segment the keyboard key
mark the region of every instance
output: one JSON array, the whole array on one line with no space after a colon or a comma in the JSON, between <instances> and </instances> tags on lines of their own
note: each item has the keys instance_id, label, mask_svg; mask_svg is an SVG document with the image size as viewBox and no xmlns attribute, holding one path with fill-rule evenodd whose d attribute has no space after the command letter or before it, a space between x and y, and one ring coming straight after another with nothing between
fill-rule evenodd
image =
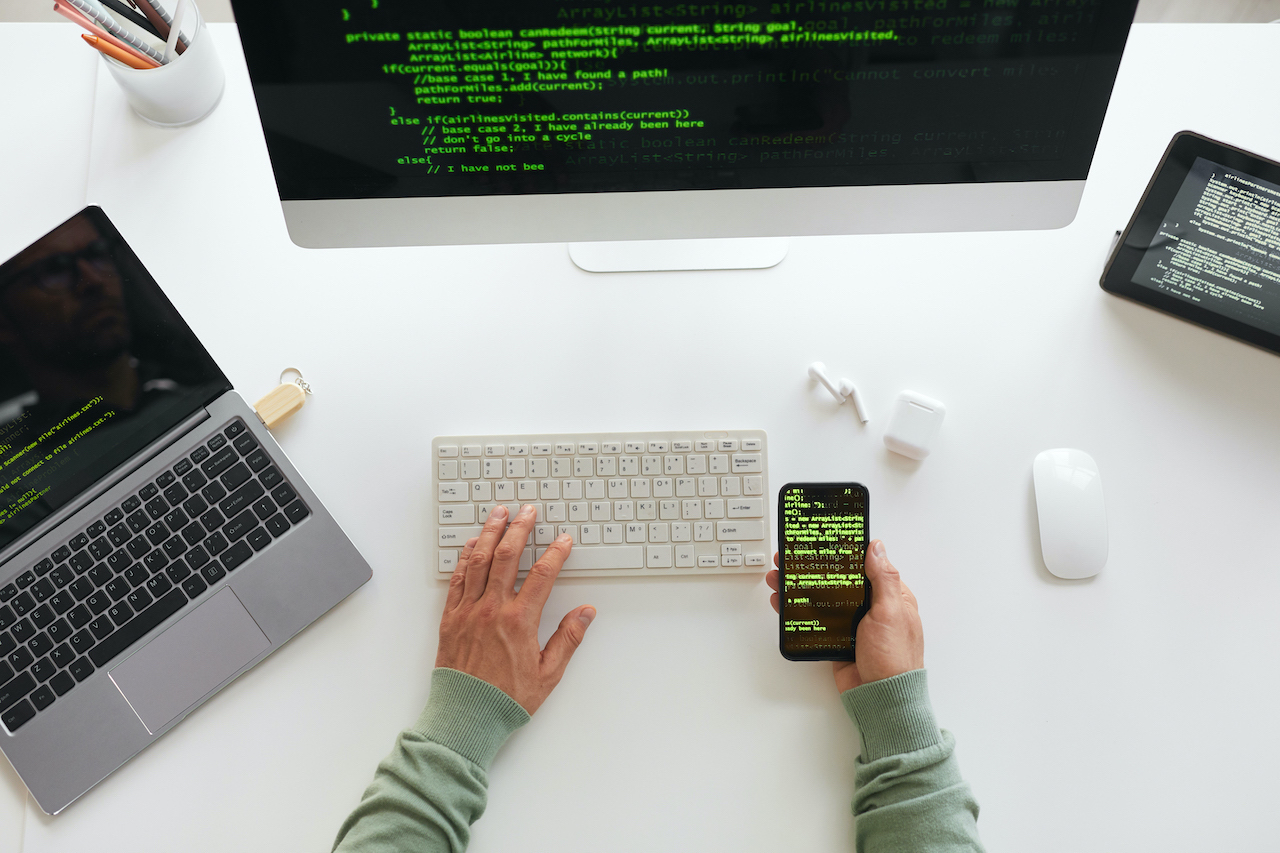
<instances>
[{"instance_id":1,"label":"keyboard key","mask_svg":"<svg viewBox=\"0 0 1280 853\"><path fill-rule=\"evenodd\" d=\"M265 493L263 486L255 480L246 483L234 491L227 497L219 503L218 507L225 516L232 517L250 506Z\"/></svg>"},{"instance_id":2,"label":"keyboard key","mask_svg":"<svg viewBox=\"0 0 1280 853\"><path fill-rule=\"evenodd\" d=\"M0 720L11 734L15 732L34 717L36 712L33 706L28 701L24 700L4 712Z\"/></svg>"},{"instance_id":3,"label":"keyboard key","mask_svg":"<svg viewBox=\"0 0 1280 853\"><path fill-rule=\"evenodd\" d=\"M143 564L149 572L153 574L168 565L169 559L162 550L156 550L146 555L143 560Z\"/></svg>"},{"instance_id":4,"label":"keyboard key","mask_svg":"<svg viewBox=\"0 0 1280 853\"><path fill-rule=\"evenodd\" d=\"M81 629L69 639L69 644L73 652L78 655L83 655L94 645L96 641L91 632L87 629Z\"/></svg>"},{"instance_id":5,"label":"keyboard key","mask_svg":"<svg viewBox=\"0 0 1280 853\"><path fill-rule=\"evenodd\" d=\"M562 570L568 571L592 569L635 569L644 568L645 562L644 546L636 545L608 547L578 546L573 549Z\"/></svg>"},{"instance_id":6,"label":"keyboard key","mask_svg":"<svg viewBox=\"0 0 1280 853\"><path fill-rule=\"evenodd\" d=\"M123 519L124 515L123 511L117 508L110 511L105 515L104 520L107 525L115 525Z\"/></svg>"},{"instance_id":7,"label":"keyboard key","mask_svg":"<svg viewBox=\"0 0 1280 853\"><path fill-rule=\"evenodd\" d=\"M142 502L138 496L132 496L131 497L122 502L121 508L124 513L132 513L140 507Z\"/></svg>"},{"instance_id":8,"label":"keyboard key","mask_svg":"<svg viewBox=\"0 0 1280 853\"><path fill-rule=\"evenodd\" d=\"M59 618L48 625L45 632L55 644L61 643L70 638L73 632L67 620L63 618Z\"/></svg>"},{"instance_id":9,"label":"keyboard key","mask_svg":"<svg viewBox=\"0 0 1280 853\"><path fill-rule=\"evenodd\" d=\"M271 491L271 495L274 501L280 506L286 506L296 497L296 493L288 483L283 483Z\"/></svg>"},{"instance_id":10,"label":"keyboard key","mask_svg":"<svg viewBox=\"0 0 1280 853\"><path fill-rule=\"evenodd\" d=\"M197 448L191 453L190 457L192 461L198 464L202 462L209 457L210 453L208 449L202 446Z\"/></svg>"},{"instance_id":11,"label":"keyboard key","mask_svg":"<svg viewBox=\"0 0 1280 853\"><path fill-rule=\"evenodd\" d=\"M201 471L209 479L215 478L236 463L238 456L232 447L226 447L214 454L207 460L201 464Z\"/></svg>"},{"instance_id":12,"label":"keyboard key","mask_svg":"<svg viewBox=\"0 0 1280 853\"><path fill-rule=\"evenodd\" d=\"M58 668L64 668L70 665L74 660L76 655L68 642L63 642L53 649L49 657Z\"/></svg>"},{"instance_id":13,"label":"keyboard key","mask_svg":"<svg viewBox=\"0 0 1280 853\"><path fill-rule=\"evenodd\" d=\"M6 659L10 666L16 671L21 671L26 669L33 661L34 657L30 651L25 647L20 647L9 654Z\"/></svg>"},{"instance_id":14,"label":"keyboard key","mask_svg":"<svg viewBox=\"0 0 1280 853\"><path fill-rule=\"evenodd\" d=\"M122 626L130 619L134 616L134 612L126 602L119 602L113 606L108 610L107 614L117 626Z\"/></svg>"},{"instance_id":15,"label":"keyboard key","mask_svg":"<svg viewBox=\"0 0 1280 853\"><path fill-rule=\"evenodd\" d=\"M157 477L156 484L160 489L164 489L175 483L176 479L176 475L169 471L165 471Z\"/></svg>"},{"instance_id":16,"label":"keyboard key","mask_svg":"<svg viewBox=\"0 0 1280 853\"><path fill-rule=\"evenodd\" d=\"M179 530L187 524L190 520L182 509L178 508L165 515L164 522L169 529L175 531Z\"/></svg>"},{"instance_id":17,"label":"keyboard key","mask_svg":"<svg viewBox=\"0 0 1280 853\"><path fill-rule=\"evenodd\" d=\"M309 510L300 500L296 500L291 504L285 508L284 512L289 521L296 525L303 519L309 515Z\"/></svg>"},{"instance_id":18,"label":"keyboard key","mask_svg":"<svg viewBox=\"0 0 1280 853\"><path fill-rule=\"evenodd\" d=\"M94 667L87 657L82 657L72 664L68 669L71 675L75 678L77 682L82 682L90 676L94 671Z\"/></svg>"},{"instance_id":19,"label":"keyboard key","mask_svg":"<svg viewBox=\"0 0 1280 853\"><path fill-rule=\"evenodd\" d=\"M13 624L9 632L13 639L18 643L24 643L36 634L36 630L29 618L21 618Z\"/></svg>"},{"instance_id":20,"label":"keyboard key","mask_svg":"<svg viewBox=\"0 0 1280 853\"><path fill-rule=\"evenodd\" d=\"M91 594L85 603L86 605L95 616L101 614L112 604L109 596L105 591L99 590Z\"/></svg>"},{"instance_id":21,"label":"keyboard key","mask_svg":"<svg viewBox=\"0 0 1280 853\"><path fill-rule=\"evenodd\" d=\"M85 605L79 605L73 609L66 615L73 628L78 629L82 628L90 622L93 616Z\"/></svg>"},{"instance_id":22,"label":"keyboard key","mask_svg":"<svg viewBox=\"0 0 1280 853\"><path fill-rule=\"evenodd\" d=\"M287 531L290 526L290 524L281 512L276 514L264 524L271 535L277 538Z\"/></svg>"},{"instance_id":23,"label":"keyboard key","mask_svg":"<svg viewBox=\"0 0 1280 853\"><path fill-rule=\"evenodd\" d=\"M212 451L216 451L223 447L228 443L225 437L221 435L214 435L207 443L207 447Z\"/></svg>"},{"instance_id":24,"label":"keyboard key","mask_svg":"<svg viewBox=\"0 0 1280 853\"><path fill-rule=\"evenodd\" d=\"M8 664L7 661L0 660L0 684L5 684L13 677L14 673L12 669Z\"/></svg>"},{"instance_id":25,"label":"keyboard key","mask_svg":"<svg viewBox=\"0 0 1280 853\"><path fill-rule=\"evenodd\" d=\"M223 488L220 482L215 481L210 483L201 490L201 495L208 503L213 504L217 502L227 495L227 490Z\"/></svg>"},{"instance_id":26,"label":"keyboard key","mask_svg":"<svg viewBox=\"0 0 1280 853\"><path fill-rule=\"evenodd\" d=\"M191 460L187 459L183 459L174 465L172 470L179 476L183 476L192 470L193 464Z\"/></svg>"},{"instance_id":27,"label":"keyboard key","mask_svg":"<svg viewBox=\"0 0 1280 853\"><path fill-rule=\"evenodd\" d=\"M257 472L261 470L270 464L270 460L265 451L260 448L253 451L245 458L245 462L252 471Z\"/></svg>"},{"instance_id":28,"label":"keyboard key","mask_svg":"<svg viewBox=\"0 0 1280 853\"><path fill-rule=\"evenodd\" d=\"M165 499L172 506L177 506L187 499L188 495L188 491L180 484L175 484L164 490L163 494Z\"/></svg>"},{"instance_id":29,"label":"keyboard key","mask_svg":"<svg viewBox=\"0 0 1280 853\"><path fill-rule=\"evenodd\" d=\"M284 478L274 466L266 469L258 476L262 483L269 489L275 488Z\"/></svg>"},{"instance_id":30,"label":"keyboard key","mask_svg":"<svg viewBox=\"0 0 1280 853\"><path fill-rule=\"evenodd\" d=\"M132 538L132 534L127 525L122 523L116 525L108 531L107 538L115 547L121 547Z\"/></svg>"},{"instance_id":31,"label":"keyboard key","mask_svg":"<svg viewBox=\"0 0 1280 853\"><path fill-rule=\"evenodd\" d=\"M38 659L32 664L29 671L34 679L38 682L42 683L46 681L56 673L57 669L50 658L46 656Z\"/></svg>"},{"instance_id":32,"label":"keyboard key","mask_svg":"<svg viewBox=\"0 0 1280 853\"><path fill-rule=\"evenodd\" d=\"M64 588L75 579L75 574L68 565L59 565L54 570L49 577L58 589Z\"/></svg>"},{"instance_id":33,"label":"keyboard key","mask_svg":"<svg viewBox=\"0 0 1280 853\"><path fill-rule=\"evenodd\" d=\"M85 577L97 587L101 587L107 584L113 577L113 573L105 563L100 563L93 568Z\"/></svg>"},{"instance_id":34,"label":"keyboard key","mask_svg":"<svg viewBox=\"0 0 1280 853\"><path fill-rule=\"evenodd\" d=\"M0 591L0 601L6 602L10 600L19 593L15 584L11 583L4 586Z\"/></svg>"},{"instance_id":35,"label":"keyboard key","mask_svg":"<svg viewBox=\"0 0 1280 853\"><path fill-rule=\"evenodd\" d=\"M225 428L224 433L227 438L232 439L242 434L244 434L247 428L241 420L237 419Z\"/></svg>"},{"instance_id":36,"label":"keyboard key","mask_svg":"<svg viewBox=\"0 0 1280 853\"><path fill-rule=\"evenodd\" d=\"M42 629L52 622L55 617L51 608L46 604L38 607L33 611L30 618L37 629Z\"/></svg>"},{"instance_id":37,"label":"keyboard key","mask_svg":"<svg viewBox=\"0 0 1280 853\"><path fill-rule=\"evenodd\" d=\"M34 657L40 657L52 650L54 644L50 639L46 632L41 632L31 639L28 645L28 649Z\"/></svg>"},{"instance_id":38,"label":"keyboard key","mask_svg":"<svg viewBox=\"0 0 1280 853\"><path fill-rule=\"evenodd\" d=\"M157 574L150 578L146 583L146 589L153 598L158 598L164 595L172 588L172 584L169 578L164 574Z\"/></svg>"},{"instance_id":39,"label":"keyboard key","mask_svg":"<svg viewBox=\"0 0 1280 853\"><path fill-rule=\"evenodd\" d=\"M182 582L182 590L189 598L194 599L204 592L207 588L207 583L196 573Z\"/></svg>"},{"instance_id":40,"label":"keyboard key","mask_svg":"<svg viewBox=\"0 0 1280 853\"><path fill-rule=\"evenodd\" d=\"M204 548L206 548L210 554L216 556L226 549L230 545L221 532L214 532L202 543Z\"/></svg>"},{"instance_id":41,"label":"keyboard key","mask_svg":"<svg viewBox=\"0 0 1280 853\"><path fill-rule=\"evenodd\" d=\"M129 594L131 587L127 580L121 577L113 580L107 584L105 590L112 600L117 602L122 598Z\"/></svg>"},{"instance_id":42,"label":"keyboard key","mask_svg":"<svg viewBox=\"0 0 1280 853\"><path fill-rule=\"evenodd\" d=\"M246 454L259 446L256 440L252 435L245 433L233 442L233 447L242 455Z\"/></svg>"},{"instance_id":43,"label":"keyboard key","mask_svg":"<svg viewBox=\"0 0 1280 853\"><path fill-rule=\"evenodd\" d=\"M162 518L169 510L169 506L163 497L157 497L145 504L145 510L152 520L156 520Z\"/></svg>"},{"instance_id":44,"label":"keyboard key","mask_svg":"<svg viewBox=\"0 0 1280 853\"><path fill-rule=\"evenodd\" d=\"M208 482L206 477L199 470L194 470L182 477L182 482L189 492L196 492Z\"/></svg>"},{"instance_id":45,"label":"keyboard key","mask_svg":"<svg viewBox=\"0 0 1280 853\"><path fill-rule=\"evenodd\" d=\"M0 656L5 657L15 649L17 644L10 633L0 633Z\"/></svg>"},{"instance_id":46,"label":"keyboard key","mask_svg":"<svg viewBox=\"0 0 1280 853\"><path fill-rule=\"evenodd\" d=\"M184 541L189 545L194 545L209 535L204 526L199 521L193 521L180 532Z\"/></svg>"},{"instance_id":47,"label":"keyboard key","mask_svg":"<svg viewBox=\"0 0 1280 853\"><path fill-rule=\"evenodd\" d=\"M96 640L100 641L104 640L111 635L115 627L107 616L100 616L89 623L89 629L93 634Z\"/></svg>"},{"instance_id":48,"label":"keyboard key","mask_svg":"<svg viewBox=\"0 0 1280 853\"><path fill-rule=\"evenodd\" d=\"M35 607L36 603L33 597L27 592L21 592L13 600L11 605L14 611L18 616L22 616L30 612Z\"/></svg>"},{"instance_id":49,"label":"keyboard key","mask_svg":"<svg viewBox=\"0 0 1280 853\"><path fill-rule=\"evenodd\" d=\"M185 557L185 561L192 569L197 569L212 559L204 547L197 545L187 552Z\"/></svg>"},{"instance_id":50,"label":"keyboard key","mask_svg":"<svg viewBox=\"0 0 1280 853\"><path fill-rule=\"evenodd\" d=\"M72 551L77 551L87 546L89 540L88 536L82 533L72 538L68 544Z\"/></svg>"},{"instance_id":51,"label":"keyboard key","mask_svg":"<svg viewBox=\"0 0 1280 853\"><path fill-rule=\"evenodd\" d=\"M764 539L764 523L760 521L752 521L739 520L735 521L721 521L716 524L716 537L718 541L752 541Z\"/></svg>"},{"instance_id":52,"label":"keyboard key","mask_svg":"<svg viewBox=\"0 0 1280 853\"><path fill-rule=\"evenodd\" d=\"M173 583L179 583L191 574L191 570L184 561L179 560L166 567L164 575L156 575L155 577L166 577Z\"/></svg>"},{"instance_id":53,"label":"keyboard key","mask_svg":"<svg viewBox=\"0 0 1280 853\"><path fill-rule=\"evenodd\" d=\"M97 562L103 560L113 551L113 546L107 540L105 536L95 539L88 547L89 552Z\"/></svg>"},{"instance_id":54,"label":"keyboard key","mask_svg":"<svg viewBox=\"0 0 1280 853\"><path fill-rule=\"evenodd\" d=\"M91 555L86 551L79 551L71 557L68 564L79 574L82 574L94 565L94 561Z\"/></svg>"},{"instance_id":55,"label":"keyboard key","mask_svg":"<svg viewBox=\"0 0 1280 853\"><path fill-rule=\"evenodd\" d=\"M201 515L208 509L208 505L200 495L193 495L183 504L183 508L189 517L193 518L197 518Z\"/></svg>"},{"instance_id":56,"label":"keyboard key","mask_svg":"<svg viewBox=\"0 0 1280 853\"><path fill-rule=\"evenodd\" d=\"M35 574L31 571L27 571L16 577L16 583L19 589L25 589L33 583L34 583L36 579Z\"/></svg>"},{"instance_id":57,"label":"keyboard key","mask_svg":"<svg viewBox=\"0 0 1280 853\"><path fill-rule=\"evenodd\" d=\"M253 554L252 548L246 543L242 541L234 544L225 552L218 558L229 572L237 568L250 558Z\"/></svg>"},{"instance_id":58,"label":"keyboard key","mask_svg":"<svg viewBox=\"0 0 1280 853\"><path fill-rule=\"evenodd\" d=\"M230 542L235 542L246 534L258 523L251 510L247 509L223 526L222 532Z\"/></svg>"},{"instance_id":59,"label":"keyboard key","mask_svg":"<svg viewBox=\"0 0 1280 853\"><path fill-rule=\"evenodd\" d=\"M61 563L68 559L72 552L72 549L65 545L60 547L53 552L52 557L56 563Z\"/></svg>"},{"instance_id":60,"label":"keyboard key","mask_svg":"<svg viewBox=\"0 0 1280 853\"><path fill-rule=\"evenodd\" d=\"M56 590L54 585L49 578L42 578L31 586L31 594L37 602L44 602L53 595Z\"/></svg>"},{"instance_id":61,"label":"keyboard key","mask_svg":"<svg viewBox=\"0 0 1280 853\"><path fill-rule=\"evenodd\" d=\"M63 696L75 686L75 679L68 673L64 671L58 673L50 680L49 685L58 696Z\"/></svg>"},{"instance_id":62,"label":"keyboard key","mask_svg":"<svg viewBox=\"0 0 1280 853\"><path fill-rule=\"evenodd\" d=\"M38 577L42 577L50 572L54 567L54 561L48 557L38 562L33 568L33 570Z\"/></svg>"},{"instance_id":63,"label":"keyboard key","mask_svg":"<svg viewBox=\"0 0 1280 853\"><path fill-rule=\"evenodd\" d=\"M184 539L180 537L173 537L166 541L162 547L164 554L171 559L175 559L183 553L188 547Z\"/></svg>"},{"instance_id":64,"label":"keyboard key","mask_svg":"<svg viewBox=\"0 0 1280 853\"><path fill-rule=\"evenodd\" d=\"M225 517L216 509L211 509L201 516L200 520L202 525L211 533L221 527L226 521Z\"/></svg>"},{"instance_id":65,"label":"keyboard key","mask_svg":"<svg viewBox=\"0 0 1280 853\"><path fill-rule=\"evenodd\" d=\"M29 698L32 703L38 711L45 709L55 701L55 695L51 688L47 685L43 685L32 692Z\"/></svg>"},{"instance_id":66,"label":"keyboard key","mask_svg":"<svg viewBox=\"0 0 1280 853\"><path fill-rule=\"evenodd\" d=\"M0 606L0 631L5 630L17 620L17 616L9 605Z\"/></svg>"},{"instance_id":67,"label":"keyboard key","mask_svg":"<svg viewBox=\"0 0 1280 853\"><path fill-rule=\"evenodd\" d=\"M149 525L150 520L144 511L138 510L127 517L126 523L132 533L136 534L141 532Z\"/></svg>"},{"instance_id":68,"label":"keyboard key","mask_svg":"<svg viewBox=\"0 0 1280 853\"><path fill-rule=\"evenodd\" d=\"M271 543L271 537L263 527L257 527L249 533L246 538L254 551L261 551Z\"/></svg>"},{"instance_id":69,"label":"keyboard key","mask_svg":"<svg viewBox=\"0 0 1280 853\"><path fill-rule=\"evenodd\" d=\"M139 560L153 548L150 543L143 535L130 541L126 547L127 551L134 560Z\"/></svg>"},{"instance_id":70,"label":"keyboard key","mask_svg":"<svg viewBox=\"0 0 1280 853\"><path fill-rule=\"evenodd\" d=\"M159 488L153 484L148 484L138 491L140 499L145 502L151 500L159 494Z\"/></svg>"},{"instance_id":71,"label":"keyboard key","mask_svg":"<svg viewBox=\"0 0 1280 853\"><path fill-rule=\"evenodd\" d=\"M252 474L246 465L242 463L238 463L221 475L220 480L224 487L229 490L235 490L247 481L251 479Z\"/></svg>"},{"instance_id":72,"label":"keyboard key","mask_svg":"<svg viewBox=\"0 0 1280 853\"><path fill-rule=\"evenodd\" d=\"M136 612L139 612L151 604L153 600L151 595L144 589L138 589L130 592L125 602Z\"/></svg>"},{"instance_id":73,"label":"keyboard key","mask_svg":"<svg viewBox=\"0 0 1280 853\"><path fill-rule=\"evenodd\" d=\"M108 567L114 572L118 574L134 564L134 559L126 550L122 549L112 554L107 560Z\"/></svg>"},{"instance_id":74,"label":"keyboard key","mask_svg":"<svg viewBox=\"0 0 1280 853\"><path fill-rule=\"evenodd\" d=\"M226 571L216 562L207 565L201 569L200 573L206 582L211 585L226 576Z\"/></svg>"},{"instance_id":75,"label":"keyboard key","mask_svg":"<svg viewBox=\"0 0 1280 853\"><path fill-rule=\"evenodd\" d=\"M252 509L256 516L261 520L265 520L276 512L277 508L275 503L268 497L264 497L253 504Z\"/></svg>"},{"instance_id":76,"label":"keyboard key","mask_svg":"<svg viewBox=\"0 0 1280 853\"><path fill-rule=\"evenodd\" d=\"M145 535L152 546L158 546L169 537L170 533L168 529L163 522L158 521L148 528Z\"/></svg>"}]
</instances>

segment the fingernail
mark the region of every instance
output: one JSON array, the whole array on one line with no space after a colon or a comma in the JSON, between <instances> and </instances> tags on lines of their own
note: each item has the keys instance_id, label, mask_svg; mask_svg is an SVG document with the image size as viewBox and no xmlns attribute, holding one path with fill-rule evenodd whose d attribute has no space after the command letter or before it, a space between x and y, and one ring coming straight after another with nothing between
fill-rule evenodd
<instances>
[{"instance_id":1,"label":"fingernail","mask_svg":"<svg viewBox=\"0 0 1280 853\"><path fill-rule=\"evenodd\" d=\"M885 557L885 548L883 542L877 539L872 546L872 551L875 556L881 558Z\"/></svg>"},{"instance_id":2,"label":"fingernail","mask_svg":"<svg viewBox=\"0 0 1280 853\"><path fill-rule=\"evenodd\" d=\"M572 544L572 536L566 533L564 534L560 534L557 538L557 542L564 544Z\"/></svg>"},{"instance_id":3,"label":"fingernail","mask_svg":"<svg viewBox=\"0 0 1280 853\"><path fill-rule=\"evenodd\" d=\"M580 614L578 618L585 628L589 626L596 616L596 611L594 607L586 607Z\"/></svg>"},{"instance_id":4,"label":"fingernail","mask_svg":"<svg viewBox=\"0 0 1280 853\"><path fill-rule=\"evenodd\" d=\"M496 505L490 512L490 518L504 519L507 517L508 511L506 507L502 505Z\"/></svg>"},{"instance_id":5,"label":"fingernail","mask_svg":"<svg viewBox=\"0 0 1280 853\"><path fill-rule=\"evenodd\" d=\"M520 516L529 516L534 514L535 508L531 505L523 505L519 513Z\"/></svg>"}]
</instances>

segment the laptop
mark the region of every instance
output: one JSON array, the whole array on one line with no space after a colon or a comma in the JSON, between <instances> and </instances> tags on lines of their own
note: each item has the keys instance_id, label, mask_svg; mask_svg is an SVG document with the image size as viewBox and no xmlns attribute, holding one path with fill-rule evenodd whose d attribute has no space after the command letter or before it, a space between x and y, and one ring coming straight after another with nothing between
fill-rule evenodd
<instances>
[{"instance_id":1,"label":"laptop","mask_svg":"<svg viewBox=\"0 0 1280 853\"><path fill-rule=\"evenodd\" d=\"M185 716L366 582L372 570L174 308L100 208L88 207L0 266L0 747L45 813L59 812L182 720Z\"/></svg>"}]
</instances>

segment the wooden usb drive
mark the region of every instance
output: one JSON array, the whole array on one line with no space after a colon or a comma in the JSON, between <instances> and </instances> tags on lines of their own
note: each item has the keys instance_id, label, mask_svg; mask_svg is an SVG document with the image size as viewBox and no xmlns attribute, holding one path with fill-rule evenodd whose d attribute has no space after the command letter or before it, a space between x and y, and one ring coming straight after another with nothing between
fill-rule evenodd
<instances>
[{"instance_id":1,"label":"wooden usb drive","mask_svg":"<svg viewBox=\"0 0 1280 853\"><path fill-rule=\"evenodd\" d=\"M300 372L290 368L281 373L281 384L258 400L254 405L254 409L266 427L272 429L302 408L311 387L302 379ZM291 372L299 373L297 379L290 382L283 382L284 375Z\"/></svg>"}]
</instances>

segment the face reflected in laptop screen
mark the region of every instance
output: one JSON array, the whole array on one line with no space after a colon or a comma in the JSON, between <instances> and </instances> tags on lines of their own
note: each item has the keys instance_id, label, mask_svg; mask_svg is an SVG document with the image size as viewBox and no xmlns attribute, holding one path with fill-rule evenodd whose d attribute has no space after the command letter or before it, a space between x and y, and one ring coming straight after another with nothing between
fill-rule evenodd
<instances>
[{"instance_id":1,"label":"face reflected in laptop screen","mask_svg":"<svg viewBox=\"0 0 1280 853\"><path fill-rule=\"evenodd\" d=\"M102 211L90 206L0 266L0 549L7 545L226 390L229 382Z\"/></svg>"}]
</instances>

